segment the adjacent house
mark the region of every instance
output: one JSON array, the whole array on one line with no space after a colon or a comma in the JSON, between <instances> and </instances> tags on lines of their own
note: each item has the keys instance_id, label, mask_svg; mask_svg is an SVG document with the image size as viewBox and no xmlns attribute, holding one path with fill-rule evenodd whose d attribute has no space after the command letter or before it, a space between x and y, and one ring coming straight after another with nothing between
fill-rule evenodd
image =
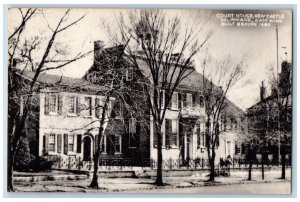
<instances>
[{"instance_id":1,"label":"adjacent house","mask_svg":"<svg viewBox=\"0 0 300 202\"><path fill-rule=\"evenodd\" d=\"M253 137L266 144L266 149L265 154L271 158L277 160L279 154L283 155L287 154L291 154L291 144L292 136L291 138L292 126L292 98L291 94L292 90L292 64L284 60L281 65L281 73L278 74L278 78L274 78L275 82L274 81L274 86L271 86L271 94L267 97L267 91L266 87L263 81L260 90L260 101L255 104L249 108L247 110L248 127L249 133Z\"/></svg>"}]
</instances>

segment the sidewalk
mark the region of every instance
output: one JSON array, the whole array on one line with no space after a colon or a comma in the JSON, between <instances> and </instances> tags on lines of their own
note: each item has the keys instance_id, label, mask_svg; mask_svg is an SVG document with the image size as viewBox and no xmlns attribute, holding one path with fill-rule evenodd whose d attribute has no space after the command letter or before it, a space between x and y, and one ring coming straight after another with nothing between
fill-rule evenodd
<instances>
[{"instance_id":1,"label":"sidewalk","mask_svg":"<svg viewBox=\"0 0 300 202\"><path fill-rule=\"evenodd\" d=\"M100 189L96 190L88 187L92 179L88 179L76 181L72 180L53 181L25 182L19 182L15 184L16 191L33 192L134 192L138 193L140 189L141 190L163 189L178 188L198 187L207 186L223 186L236 184L271 183L282 182L286 182L291 180L291 170L290 168L286 170L286 180L278 179L281 175L281 170L269 171L265 172L265 180L261 179L261 171L252 171L252 181L247 181L248 172L232 172L230 177L216 177L214 183L206 182L208 173L204 174L195 174L191 176L187 177L165 177L164 182L167 186L160 187L154 186L155 178L99 178L99 183Z\"/></svg>"}]
</instances>

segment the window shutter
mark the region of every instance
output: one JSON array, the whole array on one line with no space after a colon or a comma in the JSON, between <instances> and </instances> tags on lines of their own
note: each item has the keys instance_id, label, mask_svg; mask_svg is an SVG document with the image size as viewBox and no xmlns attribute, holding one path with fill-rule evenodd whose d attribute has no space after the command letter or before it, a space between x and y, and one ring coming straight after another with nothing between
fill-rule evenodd
<instances>
[{"instance_id":1,"label":"window shutter","mask_svg":"<svg viewBox=\"0 0 300 202\"><path fill-rule=\"evenodd\" d=\"M178 120L172 120L172 145L178 146L177 141L178 143L178 127L177 123L178 125Z\"/></svg>"},{"instance_id":2,"label":"window shutter","mask_svg":"<svg viewBox=\"0 0 300 202\"><path fill-rule=\"evenodd\" d=\"M95 135L95 153L96 153L99 147L98 142L99 135ZM103 147L102 149L104 149Z\"/></svg>"},{"instance_id":3,"label":"window shutter","mask_svg":"<svg viewBox=\"0 0 300 202\"><path fill-rule=\"evenodd\" d=\"M61 153L62 147L62 136L63 135L59 134L57 136L57 153Z\"/></svg>"},{"instance_id":4,"label":"window shutter","mask_svg":"<svg viewBox=\"0 0 300 202\"><path fill-rule=\"evenodd\" d=\"M80 96L76 97L76 112L77 116L80 116L81 107L80 106L80 97L78 97Z\"/></svg>"},{"instance_id":5,"label":"window shutter","mask_svg":"<svg viewBox=\"0 0 300 202\"><path fill-rule=\"evenodd\" d=\"M77 136L77 153L81 153L81 147L82 139L82 135L80 134L78 135Z\"/></svg>"},{"instance_id":6,"label":"window shutter","mask_svg":"<svg viewBox=\"0 0 300 202\"><path fill-rule=\"evenodd\" d=\"M178 108L182 109L180 108L184 107L182 105L182 94L180 93L178 93Z\"/></svg>"},{"instance_id":7,"label":"window shutter","mask_svg":"<svg viewBox=\"0 0 300 202\"><path fill-rule=\"evenodd\" d=\"M68 154L68 134L64 134L64 154Z\"/></svg>"},{"instance_id":8,"label":"window shutter","mask_svg":"<svg viewBox=\"0 0 300 202\"><path fill-rule=\"evenodd\" d=\"M62 95L59 94L57 97L58 99L58 114L61 115L62 115Z\"/></svg>"},{"instance_id":9,"label":"window shutter","mask_svg":"<svg viewBox=\"0 0 300 202\"><path fill-rule=\"evenodd\" d=\"M95 101L95 114L96 118L100 118L100 111L99 98L96 98Z\"/></svg>"},{"instance_id":10,"label":"window shutter","mask_svg":"<svg viewBox=\"0 0 300 202\"><path fill-rule=\"evenodd\" d=\"M45 150L45 153L48 153L49 148L48 150L49 146L49 134L45 134L45 148L44 146Z\"/></svg>"},{"instance_id":11,"label":"window shutter","mask_svg":"<svg viewBox=\"0 0 300 202\"><path fill-rule=\"evenodd\" d=\"M46 93L45 96L44 110L44 114L47 115L49 115L49 93Z\"/></svg>"}]
</instances>

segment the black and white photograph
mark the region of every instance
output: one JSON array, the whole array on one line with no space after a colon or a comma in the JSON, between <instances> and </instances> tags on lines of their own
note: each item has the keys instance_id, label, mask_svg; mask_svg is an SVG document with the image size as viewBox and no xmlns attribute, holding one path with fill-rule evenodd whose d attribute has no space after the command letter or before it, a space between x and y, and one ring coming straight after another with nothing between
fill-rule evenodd
<instances>
[{"instance_id":1,"label":"black and white photograph","mask_svg":"<svg viewBox=\"0 0 300 202\"><path fill-rule=\"evenodd\" d=\"M8 8L7 61L7 99L5 116L7 117L7 157L5 162L7 181L6 192L65 192L103 194L108 193L175 194L230 194L291 195L293 173L292 160L295 156L292 149L293 135L292 113L293 99L292 93L293 75L293 9L277 9L269 8L253 9L161 8L67 8L17 7Z\"/></svg>"}]
</instances>

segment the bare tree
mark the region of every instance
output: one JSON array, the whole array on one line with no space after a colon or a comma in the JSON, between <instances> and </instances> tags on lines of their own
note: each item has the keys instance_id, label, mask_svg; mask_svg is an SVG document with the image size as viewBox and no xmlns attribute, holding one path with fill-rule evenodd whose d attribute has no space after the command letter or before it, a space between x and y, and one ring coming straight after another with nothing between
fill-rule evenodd
<instances>
[{"instance_id":1,"label":"bare tree","mask_svg":"<svg viewBox=\"0 0 300 202\"><path fill-rule=\"evenodd\" d=\"M214 181L215 171L215 165L216 149L219 143L219 136L222 131L220 126L223 113L226 106L228 102L227 97L228 93L237 82L243 76L244 72L244 58L239 61L236 60L229 55L227 58L221 61L215 61L210 57L205 57L202 61L202 71L203 81L202 90L204 95L205 103L206 127L205 136L206 134L206 143L209 163L210 165L210 175L208 181Z\"/></svg>"},{"instance_id":2,"label":"bare tree","mask_svg":"<svg viewBox=\"0 0 300 202\"><path fill-rule=\"evenodd\" d=\"M188 77L194 70L193 58L208 39L210 35L205 36L202 43L198 43L199 29L195 27L186 26L178 16L171 17L167 17L163 10L153 9L144 9L131 11L124 15L121 14L117 19L118 25L118 36L113 35L112 41L120 44L129 43L124 49L125 57L134 68L142 72L144 76L140 82L143 86L144 92L150 111L151 116L154 124L154 134L157 138L157 174L156 185L160 186L164 185L162 175L162 163L163 159L162 154L162 126L165 115L173 94L176 90L181 81Z\"/></svg>"},{"instance_id":3,"label":"bare tree","mask_svg":"<svg viewBox=\"0 0 300 202\"><path fill-rule=\"evenodd\" d=\"M49 23L48 28L51 32L50 36L45 38L41 35L28 37L31 29L27 28L29 22L33 20L36 15L43 15L44 10L28 8L30 9L18 9L22 19L19 24L8 37L9 48L8 53L9 57L8 66L8 74L9 78L8 89L9 93L8 98L9 102L8 113L8 185L8 191L13 191L13 167L15 154L21 134L24 129L26 120L30 112L32 101L32 96L27 96L25 97L22 114L19 107L21 94L30 95L34 95L38 88L37 82L39 75L43 72L53 69L58 69L63 67L86 56L88 53L79 52L76 56L66 60L66 55L63 51L64 47L55 43L59 34L60 34L83 19L85 16L80 16L74 20L69 20L70 9L66 10L53 28ZM34 76L32 80L24 86L16 78L26 70L34 71ZM45 46L41 45L44 41Z\"/></svg>"}]
</instances>

